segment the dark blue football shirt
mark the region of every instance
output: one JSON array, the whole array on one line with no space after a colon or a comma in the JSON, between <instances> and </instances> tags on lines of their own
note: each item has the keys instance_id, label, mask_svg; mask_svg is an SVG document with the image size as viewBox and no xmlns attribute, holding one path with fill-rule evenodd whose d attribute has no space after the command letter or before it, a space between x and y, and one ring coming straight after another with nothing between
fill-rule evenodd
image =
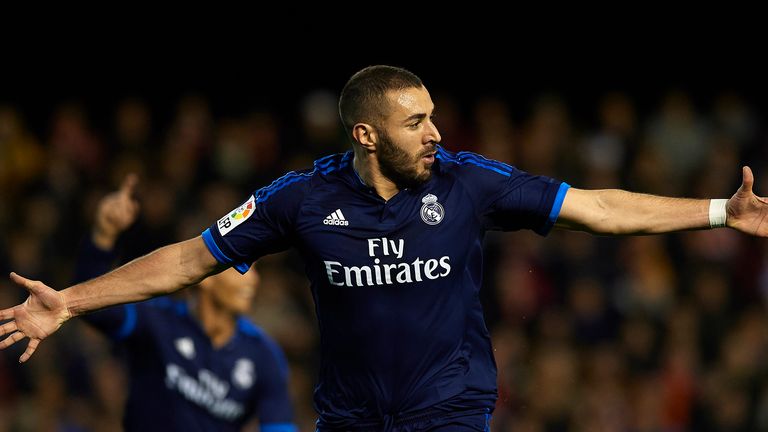
<instances>
[{"instance_id":1,"label":"dark blue football shirt","mask_svg":"<svg viewBox=\"0 0 768 432\"><path fill-rule=\"evenodd\" d=\"M127 431L240 431L245 423L253 417L258 417L261 432L296 432L287 384L287 363L279 346L260 329L243 317L239 319L234 337L223 347L215 348L199 323L188 311L187 303L162 297L148 301L108 308L82 317L124 347L130 375L130 387L124 415L124 426ZM91 242L87 242L78 259L77 280L86 280L104 273L110 268L114 255L97 249Z\"/></svg>"},{"instance_id":2,"label":"dark blue football shirt","mask_svg":"<svg viewBox=\"0 0 768 432\"><path fill-rule=\"evenodd\" d=\"M568 185L546 177L530 175L513 167L469 152L451 153L439 147L431 179L418 187L405 189L386 202L362 182L352 166L353 152L328 156L315 162L312 170L290 173L254 193L246 202L205 231L202 238L216 259L243 272L259 257L295 246L303 257L315 303L321 338L321 364L315 396L319 430L387 423L450 411L492 410L496 399L496 368L478 294L482 279L482 241L486 230L531 229L544 236L557 219Z\"/></svg>"}]
</instances>

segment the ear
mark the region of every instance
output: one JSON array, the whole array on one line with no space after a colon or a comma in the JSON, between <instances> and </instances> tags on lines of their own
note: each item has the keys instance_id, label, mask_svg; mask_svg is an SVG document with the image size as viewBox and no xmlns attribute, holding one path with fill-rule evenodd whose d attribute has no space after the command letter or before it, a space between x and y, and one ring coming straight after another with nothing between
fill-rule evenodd
<instances>
[{"instance_id":1,"label":"ear","mask_svg":"<svg viewBox=\"0 0 768 432\"><path fill-rule=\"evenodd\" d=\"M365 123L358 123L353 127L352 134L356 142L360 144L362 148L366 150L371 152L375 151L376 147L377 138L375 130L372 125Z\"/></svg>"}]
</instances>

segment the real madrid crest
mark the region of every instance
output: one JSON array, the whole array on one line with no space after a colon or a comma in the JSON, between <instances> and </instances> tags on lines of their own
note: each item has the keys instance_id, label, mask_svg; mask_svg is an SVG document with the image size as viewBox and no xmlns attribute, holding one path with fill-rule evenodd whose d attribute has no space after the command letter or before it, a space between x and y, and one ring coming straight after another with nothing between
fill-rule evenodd
<instances>
[{"instance_id":1,"label":"real madrid crest","mask_svg":"<svg viewBox=\"0 0 768 432\"><path fill-rule=\"evenodd\" d=\"M432 194L428 194L422 198L423 204L420 211L421 217L424 222L429 225L436 225L440 223L444 217L445 211L442 205L437 201L437 197Z\"/></svg>"},{"instance_id":2,"label":"real madrid crest","mask_svg":"<svg viewBox=\"0 0 768 432\"><path fill-rule=\"evenodd\" d=\"M253 384L256 378L256 373L254 364L250 359L243 358L236 360L235 366L232 372L232 380L237 387L243 390L250 388Z\"/></svg>"}]
</instances>

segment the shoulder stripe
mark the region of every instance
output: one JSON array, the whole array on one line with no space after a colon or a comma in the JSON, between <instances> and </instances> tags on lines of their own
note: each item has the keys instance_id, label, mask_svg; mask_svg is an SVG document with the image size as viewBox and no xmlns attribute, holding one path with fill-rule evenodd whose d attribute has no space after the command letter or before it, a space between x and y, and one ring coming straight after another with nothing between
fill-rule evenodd
<instances>
[{"instance_id":1,"label":"shoulder stripe","mask_svg":"<svg viewBox=\"0 0 768 432\"><path fill-rule=\"evenodd\" d=\"M459 152L458 156L460 160L473 160L482 163L491 165L503 170L511 172L515 169L513 167L505 163L487 158L479 154L468 152Z\"/></svg>"},{"instance_id":2,"label":"shoulder stripe","mask_svg":"<svg viewBox=\"0 0 768 432\"><path fill-rule=\"evenodd\" d=\"M314 172L314 171L307 173L299 173L292 171L275 180L268 186L259 189L256 193L256 204L263 201L276 192L293 183L303 180L309 180Z\"/></svg>"},{"instance_id":3,"label":"shoulder stripe","mask_svg":"<svg viewBox=\"0 0 768 432\"><path fill-rule=\"evenodd\" d=\"M269 186L258 191L255 202L258 203L265 201L275 193L292 184L301 181L310 180L315 171L313 170L312 172L299 174L294 172L287 174L274 182Z\"/></svg>"},{"instance_id":4,"label":"shoulder stripe","mask_svg":"<svg viewBox=\"0 0 768 432\"><path fill-rule=\"evenodd\" d=\"M492 166L496 168L510 172L514 171L515 168L505 163L487 158L482 155L476 153L464 151L453 153L446 150L439 146L439 154L445 157L445 160L456 162L475 162Z\"/></svg>"},{"instance_id":5,"label":"shoulder stripe","mask_svg":"<svg viewBox=\"0 0 768 432\"><path fill-rule=\"evenodd\" d=\"M350 164L347 162L343 162L336 166L330 166L321 171L319 171L319 173L324 175L344 168L348 166ZM314 170L313 173L311 174L314 174Z\"/></svg>"},{"instance_id":6,"label":"shoulder stripe","mask_svg":"<svg viewBox=\"0 0 768 432\"><path fill-rule=\"evenodd\" d=\"M326 174L331 172L337 170L344 168L349 165L349 162L352 158L352 151L345 153L343 157L339 160L337 165L333 165L333 164L329 162L321 165L317 164L315 165L315 169L313 172L318 170L322 174ZM335 160L330 162L336 162Z\"/></svg>"},{"instance_id":7,"label":"shoulder stripe","mask_svg":"<svg viewBox=\"0 0 768 432\"><path fill-rule=\"evenodd\" d=\"M327 167L331 165L335 161L339 154L333 154L324 157L315 161L313 165L317 169L322 169ZM339 161L340 165L348 161L352 156L352 152L348 151L343 155Z\"/></svg>"},{"instance_id":8,"label":"shoulder stripe","mask_svg":"<svg viewBox=\"0 0 768 432\"><path fill-rule=\"evenodd\" d=\"M310 172L300 172L292 171L273 181L270 185L259 189L256 193L256 198L255 202L258 203L265 201L275 193L288 186L296 182L309 180L317 173L325 175L334 171L344 168L348 165L353 152L348 152L334 165L335 160L338 155L329 155L314 162L314 169Z\"/></svg>"},{"instance_id":9,"label":"shoulder stripe","mask_svg":"<svg viewBox=\"0 0 768 432\"><path fill-rule=\"evenodd\" d=\"M461 152L455 155L448 152L441 148L439 148L437 155L438 159L461 165L465 165L469 164L484 168L498 173L503 175L509 177L514 168L501 162L490 160L476 154L468 152Z\"/></svg>"},{"instance_id":10,"label":"shoulder stripe","mask_svg":"<svg viewBox=\"0 0 768 432\"><path fill-rule=\"evenodd\" d=\"M330 164L336 156L336 154L332 154L323 157L314 161L313 165L316 167L324 166Z\"/></svg>"}]
</instances>

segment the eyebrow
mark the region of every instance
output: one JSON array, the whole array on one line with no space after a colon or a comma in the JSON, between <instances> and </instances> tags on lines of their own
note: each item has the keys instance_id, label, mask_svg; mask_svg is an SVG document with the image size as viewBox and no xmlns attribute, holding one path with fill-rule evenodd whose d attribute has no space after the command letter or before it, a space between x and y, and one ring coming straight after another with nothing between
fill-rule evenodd
<instances>
[{"instance_id":1,"label":"eyebrow","mask_svg":"<svg viewBox=\"0 0 768 432\"><path fill-rule=\"evenodd\" d=\"M422 120L427 117L427 113L417 113L409 116L402 122L404 123L408 123L414 120ZM436 110L437 109L433 109L431 115L429 116L435 116Z\"/></svg>"},{"instance_id":2,"label":"eyebrow","mask_svg":"<svg viewBox=\"0 0 768 432\"><path fill-rule=\"evenodd\" d=\"M416 114L411 115L404 120L403 123L408 123L414 120L422 120L427 117L425 113L418 113Z\"/></svg>"}]
</instances>

